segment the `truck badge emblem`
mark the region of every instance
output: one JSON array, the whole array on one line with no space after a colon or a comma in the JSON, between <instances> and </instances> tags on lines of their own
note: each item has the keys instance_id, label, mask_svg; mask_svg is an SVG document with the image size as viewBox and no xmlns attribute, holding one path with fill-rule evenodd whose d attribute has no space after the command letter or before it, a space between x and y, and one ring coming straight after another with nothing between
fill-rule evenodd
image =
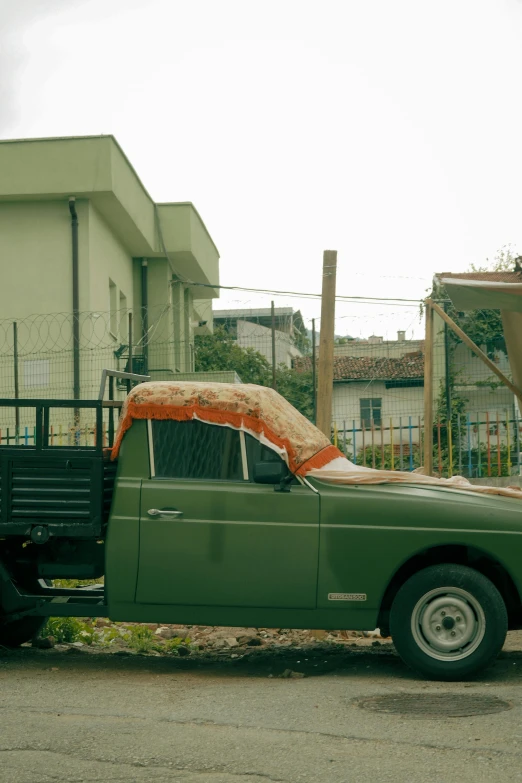
<instances>
[{"instance_id":1,"label":"truck badge emblem","mask_svg":"<svg viewBox=\"0 0 522 783\"><path fill-rule=\"evenodd\" d=\"M328 593L328 601L367 601L367 594L359 593Z\"/></svg>"}]
</instances>

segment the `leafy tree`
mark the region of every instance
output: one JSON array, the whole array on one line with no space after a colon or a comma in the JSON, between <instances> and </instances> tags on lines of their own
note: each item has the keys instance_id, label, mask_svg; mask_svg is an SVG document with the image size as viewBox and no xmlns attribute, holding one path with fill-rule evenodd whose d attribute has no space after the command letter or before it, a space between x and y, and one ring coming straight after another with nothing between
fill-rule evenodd
<instances>
[{"instance_id":1,"label":"leafy tree","mask_svg":"<svg viewBox=\"0 0 522 783\"><path fill-rule=\"evenodd\" d=\"M244 348L238 345L230 334L220 325L215 329L213 334L203 336L199 335L195 337L195 370L199 372L208 371L235 371L244 383L252 383L262 385L269 385L271 369L267 359L260 353L252 348Z\"/></svg>"},{"instance_id":2,"label":"leafy tree","mask_svg":"<svg viewBox=\"0 0 522 783\"><path fill-rule=\"evenodd\" d=\"M292 340L294 344L303 355L310 355L312 348L312 341L305 331L296 330Z\"/></svg>"},{"instance_id":3,"label":"leafy tree","mask_svg":"<svg viewBox=\"0 0 522 783\"><path fill-rule=\"evenodd\" d=\"M508 271L514 271L515 260L518 255L512 243L507 243L500 248L492 259L486 258L486 263L483 265L479 265L471 264L470 271L475 272Z\"/></svg>"},{"instance_id":4,"label":"leafy tree","mask_svg":"<svg viewBox=\"0 0 522 783\"><path fill-rule=\"evenodd\" d=\"M276 371L276 387L278 392L284 397L298 410L311 421L313 417L313 394L312 373L311 371L300 373L281 364Z\"/></svg>"},{"instance_id":5,"label":"leafy tree","mask_svg":"<svg viewBox=\"0 0 522 783\"><path fill-rule=\"evenodd\" d=\"M243 383L250 383L266 386L272 386L272 368L264 355L252 348L244 348L238 345L225 328L220 326L215 329L213 335L195 336L195 371L235 371ZM282 364L276 370L276 390L308 418L313 419L312 372L299 373Z\"/></svg>"}]
</instances>

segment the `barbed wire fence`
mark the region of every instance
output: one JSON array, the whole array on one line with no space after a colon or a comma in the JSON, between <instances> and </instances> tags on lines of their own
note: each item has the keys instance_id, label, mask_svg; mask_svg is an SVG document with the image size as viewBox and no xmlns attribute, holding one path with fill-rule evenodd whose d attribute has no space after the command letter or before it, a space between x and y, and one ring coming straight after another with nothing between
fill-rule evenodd
<instances>
[{"instance_id":1,"label":"barbed wire fence","mask_svg":"<svg viewBox=\"0 0 522 783\"><path fill-rule=\"evenodd\" d=\"M300 310L293 299L280 297L271 304L266 298L252 295L249 299L229 301L226 306L215 302L213 325L186 324L185 334L178 336L175 326L177 313L170 307L135 314L129 330L129 311L81 313L79 317L80 337L79 354L81 399L97 397L102 369L126 370L149 375L153 380L190 379L276 384L278 390L310 418L314 418L313 372L314 338L318 348L320 330L319 301L299 301ZM344 451L356 461L367 461L363 442L378 424L377 413L381 380L391 384L400 368L402 354L418 350L419 340L413 338L414 329L421 330L418 304L403 308L399 322L394 308L386 301L351 303L340 300L337 304L333 438ZM0 320L0 397L19 397L18 428L12 410L0 410L0 436L4 442L32 443L34 424L22 404L24 398L73 398L73 321L70 313L36 314L20 320ZM408 388L401 389L399 383L393 392L388 388L381 410L384 416L399 417L396 426L401 430L400 412L408 410ZM55 413L51 420L52 434L59 444L70 438L73 427L73 409L67 415ZM86 420L83 443L93 438L91 422ZM127 391L127 384L117 384L116 397L123 399ZM395 329L397 324L404 327L400 346ZM410 416L418 415L422 405L416 400ZM399 361L384 361L393 354Z\"/></svg>"},{"instance_id":2,"label":"barbed wire fence","mask_svg":"<svg viewBox=\"0 0 522 783\"><path fill-rule=\"evenodd\" d=\"M154 380L211 380L225 382L253 382L273 385L309 418L314 419L314 338L316 363L320 331L319 302L278 298L273 302L253 296L249 299L215 302L213 324L187 323L183 335L176 333L177 313L169 306L137 314L129 320L129 311L81 313L79 354L81 399L97 398L102 369L126 370L150 376ZM420 303L398 303L387 300L350 302L340 299L336 304L332 439L352 462L370 467L412 471L423 465L424 431L424 325ZM434 346L434 426L432 434L434 473L443 476L459 474L476 480L521 474L521 414L511 393L465 345L455 339L441 321L436 323ZM35 424L30 409L23 409L23 398L73 399L73 323L71 313L57 313L0 321L0 397L18 397L21 402L16 419L14 409L0 409L0 443L32 444ZM508 376L509 370L500 317L495 311L477 311L461 316L461 326ZM71 441L75 427L73 409L63 409L51 415L51 442L61 446ZM85 445L93 443L94 425L83 411L80 442ZM128 390L127 383L116 383L115 397L123 400Z\"/></svg>"}]
</instances>

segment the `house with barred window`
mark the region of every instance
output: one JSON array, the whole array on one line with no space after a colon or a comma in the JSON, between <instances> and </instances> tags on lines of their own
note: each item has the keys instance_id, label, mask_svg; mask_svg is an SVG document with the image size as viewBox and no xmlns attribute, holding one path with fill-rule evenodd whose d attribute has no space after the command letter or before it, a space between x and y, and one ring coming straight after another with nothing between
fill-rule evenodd
<instances>
[{"instance_id":1,"label":"house with barred window","mask_svg":"<svg viewBox=\"0 0 522 783\"><path fill-rule=\"evenodd\" d=\"M404 332L398 332L398 340L386 341L375 335L366 340L350 341L335 346L332 420L339 443L350 457L360 461L360 454L369 447L379 448L392 445L397 452L398 461L402 458L407 461L409 453L419 446L424 410L424 365L423 340L406 340ZM311 369L311 358L304 357L293 361L296 370Z\"/></svg>"}]
</instances>

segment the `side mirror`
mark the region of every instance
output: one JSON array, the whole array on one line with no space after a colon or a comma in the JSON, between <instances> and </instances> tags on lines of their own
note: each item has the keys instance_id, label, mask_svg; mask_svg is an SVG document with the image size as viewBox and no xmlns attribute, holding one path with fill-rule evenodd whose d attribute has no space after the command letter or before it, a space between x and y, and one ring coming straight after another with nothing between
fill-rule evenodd
<instances>
[{"instance_id":1,"label":"side mirror","mask_svg":"<svg viewBox=\"0 0 522 783\"><path fill-rule=\"evenodd\" d=\"M291 475L288 470L287 466L281 461L259 462L254 464L253 473L253 479L255 483L275 485L281 484L285 479Z\"/></svg>"}]
</instances>

